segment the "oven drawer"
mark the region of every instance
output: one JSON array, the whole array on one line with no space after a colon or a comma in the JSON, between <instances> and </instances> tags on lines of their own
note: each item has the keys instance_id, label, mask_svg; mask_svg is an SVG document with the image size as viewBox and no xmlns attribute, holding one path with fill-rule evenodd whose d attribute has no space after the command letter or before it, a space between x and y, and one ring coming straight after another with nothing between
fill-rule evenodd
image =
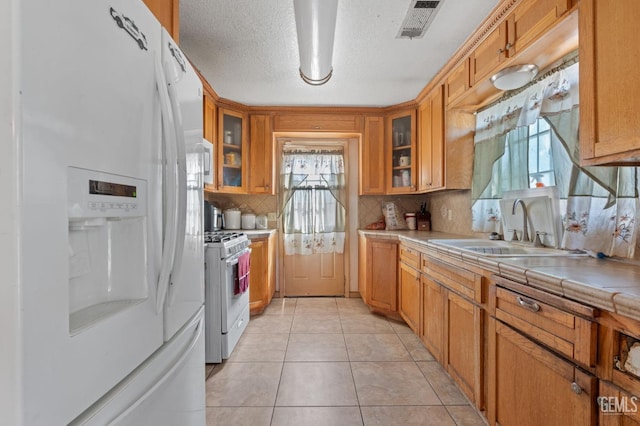
<instances>
[{"instance_id":1,"label":"oven drawer","mask_svg":"<svg viewBox=\"0 0 640 426\"><path fill-rule=\"evenodd\" d=\"M552 305L550 300L543 301L502 287L497 287L495 301L495 317L555 351L587 367L595 367L596 355L596 343L597 323L581 317L572 312ZM566 304L566 300L558 302Z\"/></svg>"}]
</instances>

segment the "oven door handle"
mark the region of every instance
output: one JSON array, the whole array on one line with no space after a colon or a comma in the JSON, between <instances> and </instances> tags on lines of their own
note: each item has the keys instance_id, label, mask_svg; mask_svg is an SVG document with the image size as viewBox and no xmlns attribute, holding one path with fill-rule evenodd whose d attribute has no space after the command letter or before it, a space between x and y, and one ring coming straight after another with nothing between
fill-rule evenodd
<instances>
[{"instance_id":1,"label":"oven door handle","mask_svg":"<svg viewBox=\"0 0 640 426\"><path fill-rule=\"evenodd\" d=\"M239 258L246 253L251 253L251 249L250 248L246 248L235 254L231 257L227 259L226 260L226 265L228 266L232 266L238 264Z\"/></svg>"}]
</instances>

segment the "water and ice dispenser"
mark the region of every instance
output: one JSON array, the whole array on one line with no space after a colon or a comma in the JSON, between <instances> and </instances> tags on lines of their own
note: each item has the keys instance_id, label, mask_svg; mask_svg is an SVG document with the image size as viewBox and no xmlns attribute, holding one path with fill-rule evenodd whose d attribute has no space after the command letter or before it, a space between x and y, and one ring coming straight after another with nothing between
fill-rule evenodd
<instances>
[{"instance_id":1,"label":"water and ice dispenser","mask_svg":"<svg viewBox=\"0 0 640 426\"><path fill-rule=\"evenodd\" d=\"M68 167L68 203L69 315L69 331L72 336L100 320L147 299L149 295L147 256L147 183L143 180L78 168Z\"/></svg>"}]
</instances>

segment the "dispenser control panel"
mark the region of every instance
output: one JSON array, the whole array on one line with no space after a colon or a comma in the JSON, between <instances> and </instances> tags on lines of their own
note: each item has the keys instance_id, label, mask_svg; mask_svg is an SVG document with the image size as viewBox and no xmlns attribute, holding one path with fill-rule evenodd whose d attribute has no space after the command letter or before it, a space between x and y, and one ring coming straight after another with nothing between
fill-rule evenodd
<instances>
[{"instance_id":1,"label":"dispenser control panel","mask_svg":"<svg viewBox=\"0 0 640 426\"><path fill-rule=\"evenodd\" d=\"M68 167L68 213L70 219L100 217L133 217L146 215L146 204L147 184L145 180L79 168Z\"/></svg>"}]
</instances>

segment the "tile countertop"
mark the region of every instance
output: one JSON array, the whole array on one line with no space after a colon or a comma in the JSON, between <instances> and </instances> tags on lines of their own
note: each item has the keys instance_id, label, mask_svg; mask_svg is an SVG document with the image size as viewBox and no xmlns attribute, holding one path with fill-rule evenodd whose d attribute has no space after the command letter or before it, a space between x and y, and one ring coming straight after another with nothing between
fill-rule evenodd
<instances>
[{"instance_id":1,"label":"tile countertop","mask_svg":"<svg viewBox=\"0 0 640 426\"><path fill-rule=\"evenodd\" d=\"M527 283L531 286L599 308L635 319L640 321L640 264L611 259L597 259L589 257L552 256L536 257L493 257L464 253L453 248L445 248L428 242L434 239L457 239L474 237L438 232L408 231L378 231L360 230L361 234L378 238L385 238L405 240L424 244L428 247L477 265L508 278Z\"/></svg>"}]
</instances>

